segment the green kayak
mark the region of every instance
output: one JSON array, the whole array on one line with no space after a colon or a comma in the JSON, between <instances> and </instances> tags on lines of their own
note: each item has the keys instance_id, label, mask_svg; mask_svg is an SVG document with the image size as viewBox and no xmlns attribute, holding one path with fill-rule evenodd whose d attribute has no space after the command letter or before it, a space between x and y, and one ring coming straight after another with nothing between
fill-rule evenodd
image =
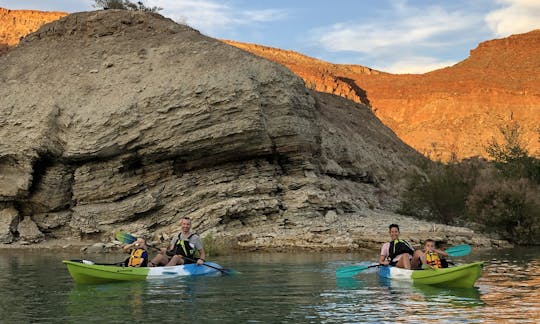
<instances>
[{"instance_id":1,"label":"green kayak","mask_svg":"<svg viewBox=\"0 0 540 324\"><path fill-rule=\"evenodd\" d=\"M209 275L216 275L227 274L228 269L224 269L220 265L210 262L206 262L202 265L190 264L174 266L156 267L125 267L113 265L99 264L86 260L65 260L63 261L74 281L78 283L91 284L124 281L132 281L171 278L188 276Z\"/></svg>"},{"instance_id":2,"label":"green kayak","mask_svg":"<svg viewBox=\"0 0 540 324\"><path fill-rule=\"evenodd\" d=\"M393 280L408 281L418 284L430 285L442 287L465 288L473 287L476 280L480 277L483 265L482 261L466 264L447 268L419 270L411 270L390 266L383 266L379 267L378 274L380 277Z\"/></svg>"}]
</instances>

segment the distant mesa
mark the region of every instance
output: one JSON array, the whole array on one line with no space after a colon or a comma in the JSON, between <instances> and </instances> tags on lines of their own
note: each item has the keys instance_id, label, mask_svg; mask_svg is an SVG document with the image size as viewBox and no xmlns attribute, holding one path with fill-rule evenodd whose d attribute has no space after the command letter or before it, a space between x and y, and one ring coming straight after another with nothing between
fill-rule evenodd
<instances>
[{"instance_id":1,"label":"distant mesa","mask_svg":"<svg viewBox=\"0 0 540 324\"><path fill-rule=\"evenodd\" d=\"M0 8L0 54L6 52L8 48L17 45L21 37L23 37L28 34L37 30L41 26L46 23L57 20L62 17L67 15L67 13L61 12L47 12L31 10L12 10Z\"/></svg>"},{"instance_id":2,"label":"distant mesa","mask_svg":"<svg viewBox=\"0 0 540 324\"><path fill-rule=\"evenodd\" d=\"M304 79L307 87L341 96L356 102L368 104L379 118L403 140L420 152L435 159L447 160L454 153L460 158L486 155L484 148L492 137L500 138L499 127L513 122L522 126L524 143L531 153L540 155L540 144L538 140L538 130L540 123L540 29L527 33L481 43L477 48L471 51L471 56L456 65L424 74L394 75L355 65L332 64L289 51L257 45L228 41L228 43L284 65Z\"/></svg>"}]
</instances>

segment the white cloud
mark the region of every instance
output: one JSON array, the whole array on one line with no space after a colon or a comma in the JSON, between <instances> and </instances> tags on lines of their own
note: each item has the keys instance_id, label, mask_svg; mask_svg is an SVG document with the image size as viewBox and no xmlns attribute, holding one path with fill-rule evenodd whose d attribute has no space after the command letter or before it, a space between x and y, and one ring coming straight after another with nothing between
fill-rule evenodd
<instances>
[{"instance_id":1,"label":"white cloud","mask_svg":"<svg viewBox=\"0 0 540 324\"><path fill-rule=\"evenodd\" d=\"M320 28L316 31L317 37L316 42L325 49L332 52L348 51L362 54L362 60L373 62L370 67L380 70L395 73L422 73L455 64L457 62L434 58L434 52L452 49L460 44L464 44L470 41L471 30L480 30L483 26L483 13L476 13L462 6L459 10L453 10L440 6L411 7L407 1L392 2L393 7L386 11L384 18L375 14L376 19L368 22L357 23L345 22L337 24L325 29Z\"/></svg>"},{"instance_id":2,"label":"white cloud","mask_svg":"<svg viewBox=\"0 0 540 324\"><path fill-rule=\"evenodd\" d=\"M498 0L497 2L502 4L505 7L491 12L486 15L485 20L490 29L498 36L505 37L514 34L527 32L536 29L540 28L540 1L536 0Z\"/></svg>"},{"instance_id":3,"label":"white cloud","mask_svg":"<svg viewBox=\"0 0 540 324\"><path fill-rule=\"evenodd\" d=\"M319 30L320 35L319 40L320 44L330 51L352 51L365 53L394 48L405 45L410 46L442 46L443 42L435 40L437 37L449 33L470 28L478 19L472 15L462 12L449 12L440 7L416 8L408 8L402 3L394 7L395 17L370 23L353 24L347 23L334 24L329 31Z\"/></svg>"},{"instance_id":4,"label":"white cloud","mask_svg":"<svg viewBox=\"0 0 540 324\"><path fill-rule=\"evenodd\" d=\"M226 29L232 29L241 25L247 25L259 22L273 21L282 19L287 16L287 12L283 10L266 9L258 11L256 10L247 11L234 8L216 1L198 0L148 0L146 6L157 6L164 9L159 13L178 22L185 23L207 34L214 35Z\"/></svg>"},{"instance_id":5,"label":"white cloud","mask_svg":"<svg viewBox=\"0 0 540 324\"><path fill-rule=\"evenodd\" d=\"M421 56L417 57L408 57L407 59L403 60L396 61L389 65L385 66L377 67L377 69L383 71L398 74L415 73L423 73L450 66L455 64L455 61L440 61L434 58L430 57L424 57Z\"/></svg>"},{"instance_id":6,"label":"white cloud","mask_svg":"<svg viewBox=\"0 0 540 324\"><path fill-rule=\"evenodd\" d=\"M274 21L284 19L289 15L283 10L267 9L265 10L253 11L253 10L241 12L241 15L246 18L247 21L262 22Z\"/></svg>"}]
</instances>

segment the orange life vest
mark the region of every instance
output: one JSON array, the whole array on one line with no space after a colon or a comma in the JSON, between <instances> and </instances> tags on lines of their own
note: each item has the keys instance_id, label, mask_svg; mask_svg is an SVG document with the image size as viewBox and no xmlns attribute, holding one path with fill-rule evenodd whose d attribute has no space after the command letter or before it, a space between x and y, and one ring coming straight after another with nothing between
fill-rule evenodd
<instances>
[{"instance_id":1,"label":"orange life vest","mask_svg":"<svg viewBox=\"0 0 540 324\"><path fill-rule=\"evenodd\" d=\"M130 257L128 261L128 266L133 267L137 267L144 266L143 264L147 256L147 252L144 249L140 248L138 249L134 249L131 253Z\"/></svg>"},{"instance_id":2,"label":"orange life vest","mask_svg":"<svg viewBox=\"0 0 540 324\"><path fill-rule=\"evenodd\" d=\"M442 267L441 261L437 253L431 252L427 252L425 255L425 257L427 264L433 267L439 268L443 268Z\"/></svg>"}]
</instances>

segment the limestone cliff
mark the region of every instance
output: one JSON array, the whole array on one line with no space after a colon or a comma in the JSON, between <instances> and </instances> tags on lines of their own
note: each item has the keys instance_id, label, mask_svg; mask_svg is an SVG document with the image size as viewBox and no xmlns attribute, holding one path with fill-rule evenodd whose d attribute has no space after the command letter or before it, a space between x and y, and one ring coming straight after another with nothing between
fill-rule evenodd
<instances>
[{"instance_id":1,"label":"limestone cliff","mask_svg":"<svg viewBox=\"0 0 540 324\"><path fill-rule=\"evenodd\" d=\"M354 65L337 65L310 58L290 51L230 41L228 43L284 65L303 78L307 87L333 94L370 105L377 116L404 141L419 151L433 158L447 160L453 152L460 158L475 156L486 156L484 148L492 137L500 138L499 127L511 123L518 123L523 131L524 144L532 154L540 155L540 142L537 137L540 123L540 29L531 32L482 43L471 54L469 58L451 67L419 75L393 75Z\"/></svg>"},{"instance_id":2,"label":"limestone cliff","mask_svg":"<svg viewBox=\"0 0 540 324\"><path fill-rule=\"evenodd\" d=\"M339 97L307 90L303 81L283 66L230 46L156 14L126 11L109 10L74 14L46 25L24 38L19 45L0 58L0 188L0 238L3 243L28 242L75 237L92 241L110 241L114 231L121 229L157 240L179 230L179 218L190 216L198 232L215 236L244 247L280 247L287 246L352 248L387 239L373 230L373 223L384 234L388 222L401 218L390 213L397 205L402 177L420 155L402 142L376 118L368 107ZM444 240L471 240L472 230L440 228ZM429 230L430 223L416 226L415 231Z\"/></svg>"}]
</instances>

